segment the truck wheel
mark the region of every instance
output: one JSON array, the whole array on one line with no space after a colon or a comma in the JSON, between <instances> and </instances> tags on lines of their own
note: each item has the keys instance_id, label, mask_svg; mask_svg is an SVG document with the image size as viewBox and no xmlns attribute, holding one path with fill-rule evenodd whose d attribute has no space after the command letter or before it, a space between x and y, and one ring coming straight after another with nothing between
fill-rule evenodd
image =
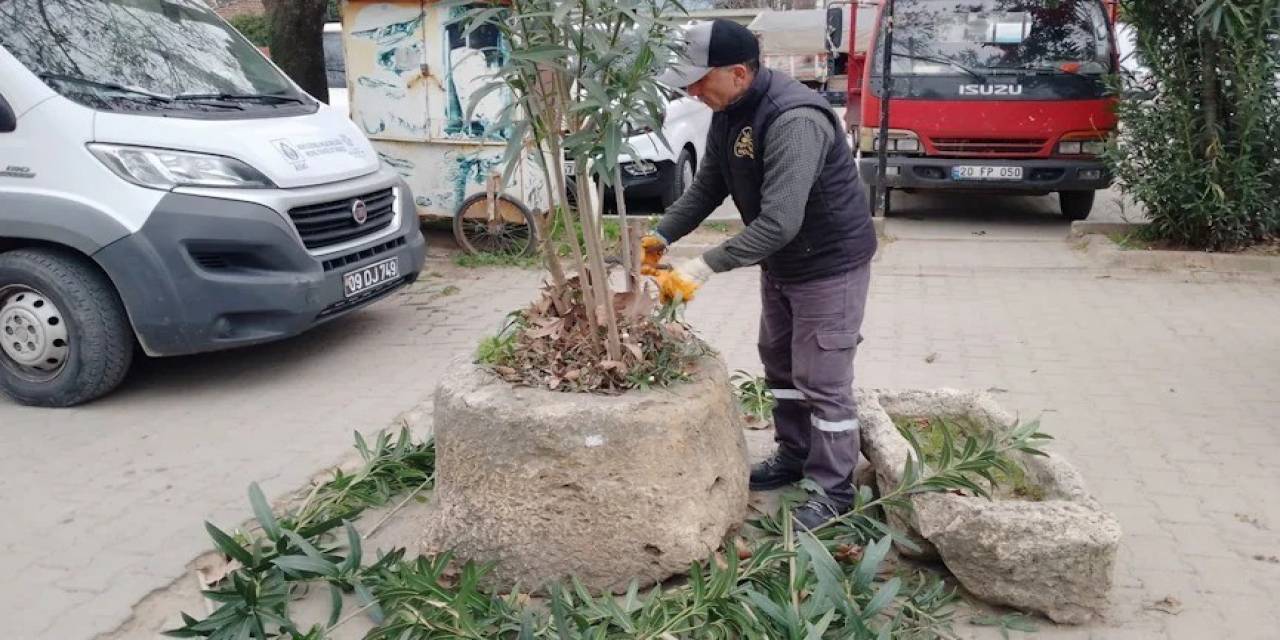
<instances>
[{"instance_id":1,"label":"truck wheel","mask_svg":"<svg viewBox=\"0 0 1280 640\"><path fill-rule=\"evenodd\" d=\"M1090 190L1086 191L1059 191L1060 209L1062 214L1067 220L1078 221L1087 219L1093 206L1095 198L1095 191Z\"/></svg>"},{"instance_id":2,"label":"truck wheel","mask_svg":"<svg viewBox=\"0 0 1280 640\"><path fill-rule=\"evenodd\" d=\"M676 201L692 183L695 172L692 156L686 147L681 152L675 163L674 170L666 192L662 195L661 203L664 208L668 207Z\"/></svg>"},{"instance_id":3,"label":"truck wheel","mask_svg":"<svg viewBox=\"0 0 1280 640\"><path fill-rule=\"evenodd\" d=\"M135 341L121 301L109 280L82 256L66 251L51 249L22 249L0 254L0 391L22 404L47 407L67 407L93 400L110 392L122 382L132 362Z\"/></svg>"}]
</instances>

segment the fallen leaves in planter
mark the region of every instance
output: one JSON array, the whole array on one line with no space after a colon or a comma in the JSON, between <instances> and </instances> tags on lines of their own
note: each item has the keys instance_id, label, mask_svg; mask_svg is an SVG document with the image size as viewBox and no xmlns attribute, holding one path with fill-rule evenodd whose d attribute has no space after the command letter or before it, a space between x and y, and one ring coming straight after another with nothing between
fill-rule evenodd
<instances>
[{"instance_id":1,"label":"fallen leaves in planter","mask_svg":"<svg viewBox=\"0 0 1280 640\"><path fill-rule=\"evenodd\" d=\"M514 313L499 334L485 341L478 358L506 381L519 385L571 392L619 393L628 389L660 386L688 379L697 360L710 352L710 348L668 309L658 309L648 291L615 293L612 301L618 320L623 347L619 359L608 359L604 354L605 329L591 320L603 316L603 307L590 314L584 302L581 278L572 276L561 290L548 282L537 300L527 309Z\"/></svg>"}]
</instances>

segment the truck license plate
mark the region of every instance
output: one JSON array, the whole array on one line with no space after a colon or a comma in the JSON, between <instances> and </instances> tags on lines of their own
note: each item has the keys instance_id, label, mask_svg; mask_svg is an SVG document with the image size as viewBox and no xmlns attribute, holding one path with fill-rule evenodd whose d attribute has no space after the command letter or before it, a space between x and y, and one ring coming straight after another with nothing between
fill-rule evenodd
<instances>
[{"instance_id":1,"label":"truck license plate","mask_svg":"<svg viewBox=\"0 0 1280 640\"><path fill-rule=\"evenodd\" d=\"M350 298L386 282L391 281L399 277L398 258L392 258L343 274L344 297Z\"/></svg>"},{"instance_id":2,"label":"truck license plate","mask_svg":"<svg viewBox=\"0 0 1280 640\"><path fill-rule=\"evenodd\" d=\"M952 167L952 180L1021 180L1023 176L1023 167L1014 166L966 165Z\"/></svg>"}]
</instances>

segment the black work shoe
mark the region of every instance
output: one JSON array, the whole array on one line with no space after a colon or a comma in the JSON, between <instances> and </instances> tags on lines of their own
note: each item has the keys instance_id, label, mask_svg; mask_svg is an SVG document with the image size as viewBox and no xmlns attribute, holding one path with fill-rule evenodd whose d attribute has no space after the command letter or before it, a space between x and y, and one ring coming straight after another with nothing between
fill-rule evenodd
<instances>
[{"instance_id":1,"label":"black work shoe","mask_svg":"<svg viewBox=\"0 0 1280 640\"><path fill-rule=\"evenodd\" d=\"M779 449L774 454L764 461L752 466L750 474L749 487L750 491L766 491L780 488L799 481L803 478L802 464Z\"/></svg>"},{"instance_id":2,"label":"black work shoe","mask_svg":"<svg viewBox=\"0 0 1280 640\"><path fill-rule=\"evenodd\" d=\"M793 523L797 529L813 530L842 515L845 510L838 507L829 500L816 495L811 495L807 501L792 512Z\"/></svg>"}]
</instances>

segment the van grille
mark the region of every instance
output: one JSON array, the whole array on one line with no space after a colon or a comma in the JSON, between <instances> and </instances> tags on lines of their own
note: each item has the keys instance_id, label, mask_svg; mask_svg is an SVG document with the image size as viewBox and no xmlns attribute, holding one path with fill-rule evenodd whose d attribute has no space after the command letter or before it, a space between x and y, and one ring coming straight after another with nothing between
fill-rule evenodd
<instances>
[{"instance_id":1,"label":"van grille","mask_svg":"<svg viewBox=\"0 0 1280 640\"><path fill-rule=\"evenodd\" d=\"M408 243L404 235L392 240L345 255L323 261L323 267L326 272L335 270L387 252L403 246Z\"/></svg>"},{"instance_id":2,"label":"van grille","mask_svg":"<svg viewBox=\"0 0 1280 640\"><path fill-rule=\"evenodd\" d=\"M389 188L375 192L341 200L299 207L290 210L289 214L306 248L312 250L328 247L359 239L383 230L389 226L394 216L394 191ZM365 201L368 217L363 224L357 223L353 215L353 206L356 200Z\"/></svg>"},{"instance_id":3,"label":"van grille","mask_svg":"<svg viewBox=\"0 0 1280 640\"><path fill-rule=\"evenodd\" d=\"M1047 139L1010 139L988 138L934 138L932 142L936 150L942 154L1015 154L1034 155L1039 153L1044 148Z\"/></svg>"}]
</instances>

